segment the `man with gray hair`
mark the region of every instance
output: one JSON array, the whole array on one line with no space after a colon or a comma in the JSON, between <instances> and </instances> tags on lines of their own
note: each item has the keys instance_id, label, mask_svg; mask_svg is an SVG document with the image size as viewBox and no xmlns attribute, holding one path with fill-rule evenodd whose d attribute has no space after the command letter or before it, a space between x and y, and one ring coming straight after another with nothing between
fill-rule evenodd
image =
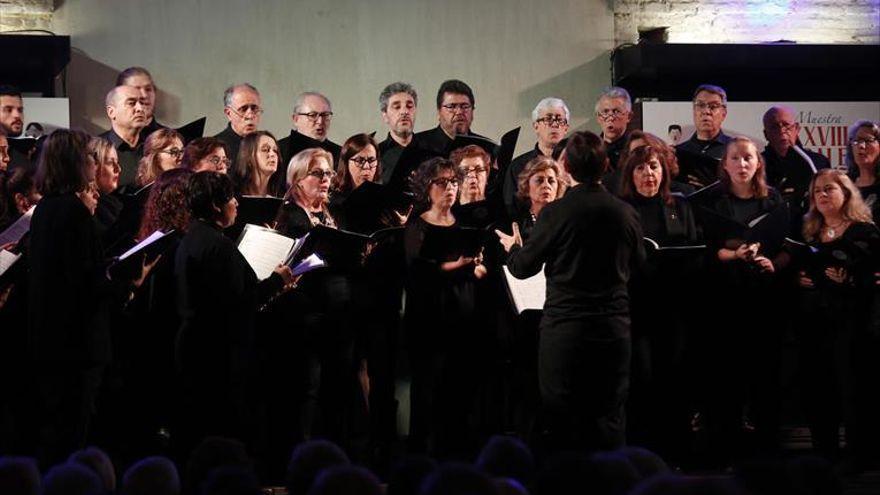
<instances>
[{"instance_id":1,"label":"man with gray hair","mask_svg":"<svg viewBox=\"0 0 880 495\"><path fill-rule=\"evenodd\" d=\"M105 101L106 111L111 123L111 129L99 136L110 141L117 152L120 169L119 184L120 189L134 185L139 160L142 156L143 146L141 132L147 123L147 103L138 90L130 86L121 85L115 87L106 94Z\"/></svg>"},{"instance_id":2,"label":"man with gray hair","mask_svg":"<svg viewBox=\"0 0 880 495\"><path fill-rule=\"evenodd\" d=\"M413 142L414 134L414 128L418 102L418 95L412 85L404 82L395 82L385 87L379 95L380 110L383 122L388 126L389 132L385 140L378 144L382 173L381 182L387 184L390 179L403 150Z\"/></svg>"},{"instance_id":3,"label":"man with gray hair","mask_svg":"<svg viewBox=\"0 0 880 495\"><path fill-rule=\"evenodd\" d=\"M519 173L523 171L527 163L538 156L551 156L554 148L566 135L569 129L570 111L563 100L553 97L548 97L541 100L532 112L532 121L537 140L535 148L519 156L512 161L505 173L503 184L503 197L506 209L511 218L521 218L528 207L517 195Z\"/></svg>"},{"instance_id":4,"label":"man with gray hair","mask_svg":"<svg viewBox=\"0 0 880 495\"><path fill-rule=\"evenodd\" d=\"M242 138L258 129L263 111L260 94L254 86L248 83L243 83L230 86L225 90L223 95L224 113L228 121L227 127L221 132L213 136L225 143L227 148L227 156L229 160L229 168L234 168Z\"/></svg>"},{"instance_id":5,"label":"man with gray hair","mask_svg":"<svg viewBox=\"0 0 880 495\"><path fill-rule=\"evenodd\" d=\"M617 169L619 158L627 139L627 130L633 114L631 97L626 89L619 87L610 87L603 91L596 102L595 107L597 122L602 130L600 135L605 143L611 172Z\"/></svg>"},{"instance_id":6,"label":"man with gray hair","mask_svg":"<svg viewBox=\"0 0 880 495\"><path fill-rule=\"evenodd\" d=\"M731 137L723 133L722 125L727 115L727 95L725 90L719 86L708 84L704 84L697 87L693 97L693 114L695 131L691 138L676 146L676 152L680 168L679 180L697 187L708 186L717 179L717 167Z\"/></svg>"},{"instance_id":7,"label":"man with gray hair","mask_svg":"<svg viewBox=\"0 0 880 495\"><path fill-rule=\"evenodd\" d=\"M301 151L310 148L320 148L330 152L334 159L334 169L341 153L341 146L329 140L328 136L333 115L332 106L330 100L320 92L308 91L298 95L295 100L291 117L293 126L288 136L278 141L280 160L278 168L270 187L276 187L284 182L288 165L292 157Z\"/></svg>"}]
</instances>

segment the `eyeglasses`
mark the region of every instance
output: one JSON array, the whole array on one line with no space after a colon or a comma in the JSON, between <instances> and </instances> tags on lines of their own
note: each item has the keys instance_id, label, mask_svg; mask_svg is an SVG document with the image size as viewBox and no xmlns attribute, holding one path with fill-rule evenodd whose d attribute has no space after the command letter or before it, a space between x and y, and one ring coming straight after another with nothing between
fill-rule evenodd
<instances>
[{"instance_id":1,"label":"eyeglasses","mask_svg":"<svg viewBox=\"0 0 880 495\"><path fill-rule=\"evenodd\" d=\"M550 115L537 119L537 122L541 122L548 126L556 125L559 126L563 126L568 125L568 120L564 117L552 115Z\"/></svg>"},{"instance_id":2,"label":"eyeglasses","mask_svg":"<svg viewBox=\"0 0 880 495\"><path fill-rule=\"evenodd\" d=\"M246 119L250 118L254 118L262 114L264 110L258 105L254 104L250 105L245 105L237 109L227 106L227 108L240 118Z\"/></svg>"},{"instance_id":3,"label":"eyeglasses","mask_svg":"<svg viewBox=\"0 0 880 495\"><path fill-rule=\"evenodd\" d=\"M308 172L308 176L314 177L320 180L322 180L325 178L333 180L336 176L336 172L328 170L327 171L321 170L315 170Z\"/></svg>"},{"instance_id":4,"label":"eyeglasses","mask_svg":"<svg viewBox=\"0 0 880 495\"><path fill-rule=\"evenodd\" d=\"M450 184L456 187L460 184L458 178L440 177L434 179L430 181L431 184L442 188L446 188Z\"/></svg>"},{"instance_id":5,"label":"eyeglasses","mask_svg":"<svg viewBox=\"0 0 880 495\"><path fill-rule=\"evenodd\" d=\"M597 112L597 116L601 119L605 120L616 119L623 117L628 112L618 109L605 109Z\"/></svg>"},{"instance_id":6,"label":"eyeglasses","mask_svg":"<svg viewBox=\"0 0 880 495\"><path fill-rule=\"evenodd\" d=\"M469 103L460 103L456 104L454 103L445 104L441 105L441 107L451 112L458 110L462 112L466 112L471 110L475 107Z\"/></svg>"},{"instance_id":7,"label":"eyeglasses","mask_svg":"<svg viewBox=\"0 0 880 495\"><path fill-rule=\"evenodd\" d=\"M230 162L229 158L223 157L215 156L211 156L204 159L219 169L220 165L228 166Z\"/></svg>"},{"instance_id":8,"label":"eyeglasses","mask_svg":"<svg viewBox=\"0 0 880 495\"><path fill-rule=\"evenodd\" d=\"M877 138L871 137L867 137L860 139L855 139L850 142L853 147L865 146L866 147L874 144L878 142Z\"/></svg>"},{"instance_id":9,"label":"eyeglasses","mask_svg":"<svg viewBox=\"0 0 880 495\"><path fill-rule=\"evenodd\" d=\"M789 132L797 127L797 123L777 122L778 123L773 123L767 126L767 129L771 131L785 132Z\"/></svg>"},{"instance_id":10,"label":"eyeglasses","mask_svg":"<svg viewBox=\"0 0 880 495\"><path fill-rule=\"evenodd\" d=\"M259 148L259 152L267 155L274 152L276 155L280 152L279 151L277 147L266 146Z\"/></svg>"},{"instance_id":11,"label":"eyeglasses","mask_svg":"<svg viewBox=\"0 0 880 495\"><path fill-rule=\"evenodd\" d=\"M298 113L295 115L303 116L307 118L311 122L316 122L321 117L325 122L331 120L333 115L334 115L332 111L328 111L326 112L318 112Z\"/></svg>"},{"instance_id":12,"label":"eyeglasses","mask_svg":"<svg viewBox=\"0 0 880 495\"><path fill-rule=\"evenodd\" d=\"M726 108L727 105L716 103L695 102L693 106L695 110L702 112L703 111L708 111L713 114L717 112L722 108Z\"/></svg>"},{"instance_id":13,"label":"eyeglasses","mask_svg":"<svg viewBox=\"0 0 880 495\"><path fill-rule=\"evenodd\" d=\"M465 176L474 175L478 175L486 172L487 171L486 167L480 166L476 166L478 167L460 168L460 170Z\"/></svg>"},{"instance_id":14,"label":"eyeglasses","mask_svg":"<svg viewBox=\"0 0 880 495\"><path fill-rule=\"evenodd\" d=\"M363 170L369 170L377 167L377 157L355 157L350 159L351 162L354 162L357 167Z\"/></svg>"},{"instance_id":15,"label":"eyeglasses","mask_svg":"<svg viewBox=\"0 0 880 495\"><path fill-rule=\"evenodd\" d=\"M177 158L181 157L184 153L184 149L174 148L170 148L172 149L164 150L160 150L160 153L164 153L173 157L173 158Z\"/></svg>"}]
</instances>

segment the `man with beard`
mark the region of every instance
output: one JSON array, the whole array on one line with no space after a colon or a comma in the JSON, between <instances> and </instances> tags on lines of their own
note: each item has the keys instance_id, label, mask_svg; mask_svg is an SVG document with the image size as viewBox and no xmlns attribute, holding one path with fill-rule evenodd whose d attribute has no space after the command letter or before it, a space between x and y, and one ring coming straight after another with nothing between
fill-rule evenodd
<instances>
[{"instance_id":1,"label":"man with beard","mask_svg":"<svg viewBox=\"0 0 880 495\"><path fill-rule=\"evenodd\" d=\"M445 156L452 150L448 149L456 135L466 135L484 137L470 131L475 105L473 91L466 83L454 79L443 82L437 92L437 107L439 124L436 128L418 133L416 137L421 147L439 156Z\"/></svg>"},{"instance_id":2,"label":"man with beard","mask_svg":"<svg viewBox=\"0 0 880 495\"><path fill-rule=\"evenodd\" d=\"M533 128L537 138L537 143L533 149L519 156L512 161L505 173L503 185L503 195L505 207L510 218L520 218L527 207L523 200L517 198L518 178L527 163L539 155L551 157L554 148L565 136L569 128L570 111L564 101L558 98L549 97L541 100L532 112Z\"/></svg>"},{"instance_id":3,"label":"man with beard","mask_svg":"<svg viewBox=\"0 0 880 495\"><path fill-rule=\"evenodd\" d=\"M111 123L111 129L99 136L109 140L117 151L120 168L119 188L134 185L139 160L142 156L143 146L141 132L146 124L146 99L141 96L140 91L130 86L117 86L107 93L105 100L107 115Z\"/></svg>"},{"instance_id":4,"label":"man with beard","mask_svg":"<svg viewBox=\"0 0 880 495\"><path fill-rule=\"evenodd\" d=\"M14 138L20 136L23 130L23 125L24 113L22 96L19 90L12 86L4 85L0 87L0 127L8 138ZM31 162L26 153L10 145L9 150L10 162L8 166L9 171L22 167L27 168L31 168Z\"/></svg>"},{"instance_id":5,"label":"man with beard","mask_svg":"<svg viewBox=\"0 0 880 495\"><path fill-rule=\"evenodd\" d=\"M400 157L403 150L413 143L415 118L417 112L418 96L415 90L410 84L402 82L395 82L385 87L380 94L379 100L382 119L389 129L386 139L378 144L382 173L381 182L387 184Z\"/></svg>"}]
</instances>

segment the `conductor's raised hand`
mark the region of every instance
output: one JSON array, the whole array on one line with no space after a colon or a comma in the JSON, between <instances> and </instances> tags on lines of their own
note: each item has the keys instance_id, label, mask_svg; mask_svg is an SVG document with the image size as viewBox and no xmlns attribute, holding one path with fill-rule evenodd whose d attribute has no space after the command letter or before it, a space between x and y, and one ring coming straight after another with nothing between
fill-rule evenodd
<instances>
[{"instance_id":1,"label":"conductor's raised hand","mask_svg":"<svg viewBox=\"0 0 880 495\"><path fill-rule=\"evenodd\" d=\"M518 224L515 222L512 223L512 235L508 235L496 228L495 232L506 252L510 252L511 248L515 245L522 246L523 243Z\"/></svg>"}]
</instances>

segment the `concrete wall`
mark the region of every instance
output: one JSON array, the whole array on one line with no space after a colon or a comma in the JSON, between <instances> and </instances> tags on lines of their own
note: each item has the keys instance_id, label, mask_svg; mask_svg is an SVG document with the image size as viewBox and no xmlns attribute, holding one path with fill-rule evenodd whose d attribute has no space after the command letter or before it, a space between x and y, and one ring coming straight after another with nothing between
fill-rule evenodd
<instances>
[{"instance_id":1,"label":"concrete wall","mask_svg":"<svg viewBox=\"0 0 880 495\"><path fill-rule=\"evenodd\" d=\"M281 135L289 131L293 97L302 90L322 90L332 101L335 114L329 138L340 143L355 132L378 130L383 137L385 132L378 110L378 93L387 83L399 80L413 82L421 97L417 131L436 126L435 93L441 81L456 77L470 83L476 94L474 130L495 138L516 125L530 126L530 112L540 98L551 95L565 99L572 106L574 125L593 128L592 104L600 89L610 83L608 53L613 45L613 16L608 2L601 0L486 0L332 0L310 1L272 0L59 0L52 19L53 31L71 36L74 50L68 76L72 125L91 130L107 127L102 101L118 70L134 64L150 68L159 87L158 119L174 126L207 114L207 134L223 129L222 90L233 82L249 81L260 89L266 109L261 126ZM519 149L531 148L534 142L531 127L524 127Z\"/></svg>"},{"instance_id":2,"label":"concrete wall","mask_svg":"<svg viewBox=\"0 0 880 495\"><path fill-rule=\"evenodd\" d=\"M669 27L669 43L759 43L775 41L783 39L800 43L819 44L858 43L880 44L880 1L875 0L624 0L613 0L616 43L637 42L639 28Z\"/></svg>"}]
</instances>

